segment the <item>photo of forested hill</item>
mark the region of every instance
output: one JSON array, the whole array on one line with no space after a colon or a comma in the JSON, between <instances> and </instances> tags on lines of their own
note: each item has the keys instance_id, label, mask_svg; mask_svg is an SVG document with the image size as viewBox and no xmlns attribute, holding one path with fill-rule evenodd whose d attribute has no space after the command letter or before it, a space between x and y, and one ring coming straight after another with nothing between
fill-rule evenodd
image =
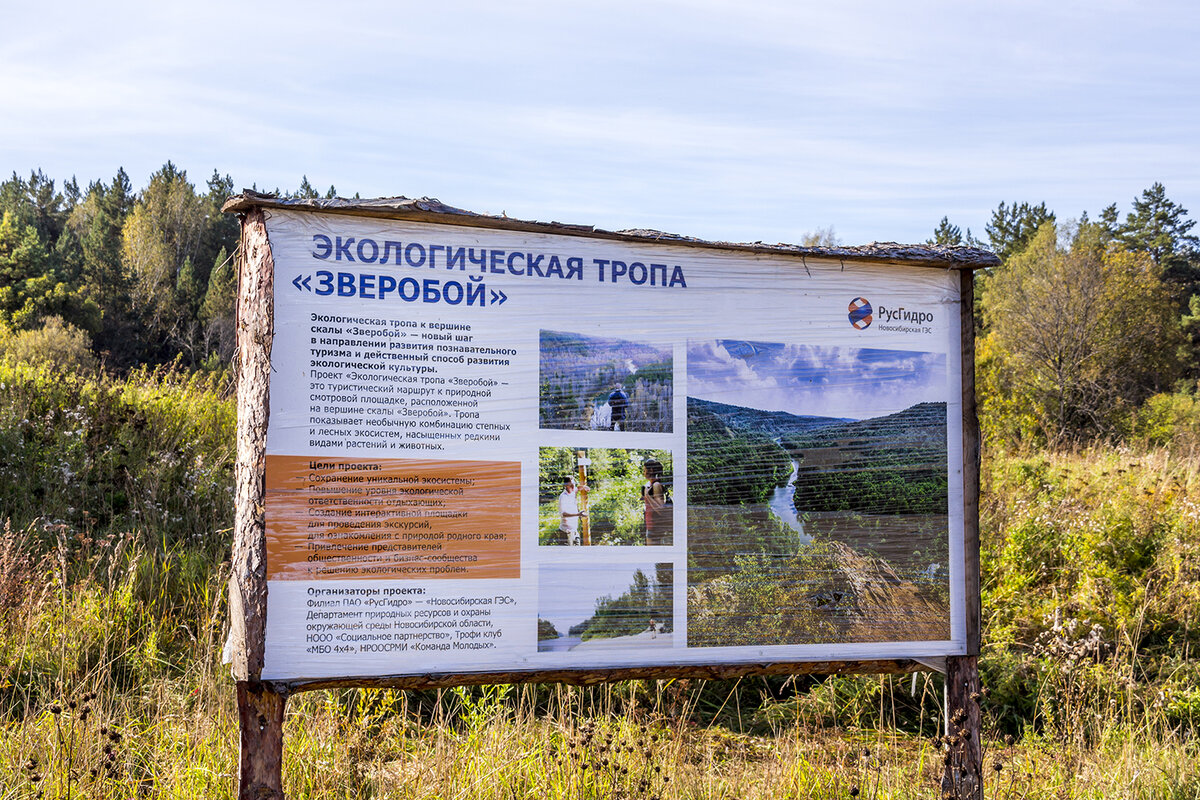
<instances>
[{"instance_id":1,"label":"photo of forested hill","mask_svg":"<svg viewBox=\"0 0 1200 800\"><path fill-rule=\"evenodd\" d=\"M798 462L794 500L796 507L812 512L856 511L879 514L945 514L947 507L946 404L929 402L915 405L898 413L867 420L845 422L782 438L781 445Z\"/></svg>"},{"instance_id":2,"label":"photo of forested hill","mask_svg":"<svg viewBox=\"0 0 1200 800\"><path fill-rule=\"evenodd\" d=\"M689 646L934 639L949 637L946 414L944 358L937 354L790 346L753 342L689 343L688 480ZM879 405L881 393L893 402L916 401L896 410Z\"/></svg>"},{"instance_id":3,"label":"photo of forested hill","mask_svg":"<svg viewBox=\"0 0 1200 800\"><path fill-rule=\"evenodd\" d=\"M618 338L597 337L568 332L541 330L540 336L539 426L544 429L595 430L616 430L646 432L670 432L672 428L673 402L673 355L670 345L659 347Z\"/></svg>"}]
</instances>

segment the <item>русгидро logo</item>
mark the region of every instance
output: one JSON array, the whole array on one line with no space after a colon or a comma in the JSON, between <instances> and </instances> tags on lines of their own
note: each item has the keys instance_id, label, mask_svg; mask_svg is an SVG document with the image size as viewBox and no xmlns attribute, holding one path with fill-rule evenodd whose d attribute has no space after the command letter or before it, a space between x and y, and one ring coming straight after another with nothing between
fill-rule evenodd
<instances>
[{"instance_id":1,"label":"\u0440\u0443\u0441\u0433\u0438\u0434\u0440\u043e logo","mask_svg":"<svg viewBox=\"0 0 1200 800\"><path fill-rule=\"evenodd\" d=\"M863 297L856 297L849 303L848 310L848 317L850 322L853 327L859 330L863 330L870 326L873 318L873 309L869 302Z\"/></svg>"}]
</instances>

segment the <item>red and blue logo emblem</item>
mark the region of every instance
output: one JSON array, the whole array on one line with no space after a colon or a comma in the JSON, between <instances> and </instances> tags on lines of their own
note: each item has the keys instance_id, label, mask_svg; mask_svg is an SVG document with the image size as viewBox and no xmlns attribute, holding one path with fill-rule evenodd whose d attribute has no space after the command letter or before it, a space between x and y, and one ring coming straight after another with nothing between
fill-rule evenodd
<instances>
[{"instance_id":1,"label":"red and blue logo emblem","mask_svg":"<svg viewBox=\"0 0 1200 800\"><path fill-rule=\"evenodd\" d=\"M870 326L873 319L873 309L869 302L863 297L857 297L849 303L848 310L848 317L851 325L856 329L863 330Z\"/></svg>"}]
</instances>

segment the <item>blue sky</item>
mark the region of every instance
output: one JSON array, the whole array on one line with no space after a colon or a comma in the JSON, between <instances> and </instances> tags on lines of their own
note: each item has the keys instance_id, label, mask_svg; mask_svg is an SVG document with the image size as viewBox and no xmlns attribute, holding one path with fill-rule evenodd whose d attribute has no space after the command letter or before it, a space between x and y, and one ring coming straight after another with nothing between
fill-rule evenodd
<instances>
[{"instance_id":1,"label":"blue sky","mask_svg":"<svg viewBox=\"0 0 1200 800\"><path fill-rule=\"evenodd\" d=\"M1188 2L843 2L400 2L387 2L121 3L8 4L0 34L0 169L105 180L122 164L138 188L168 157L200 182L216 167L243 186L295 188L304 174L323 189L334 183L342 194L430 196L473 210L618 228L651 227L718 240L788 242L830 225L844 243L924 240L943 214L979 234L999 201L1045 201L1064 219L1117 202L1121 208L1157 179L1170 197L1200 215L1200 164L1194 147L1200 123L1200 16Z\"/></svg>"},{"instance_id":2,"label":"blue sky","mask_svg":"<svg viewBox=\"0 0 1200 800\"><path fill-rule=\"evenodd\" d=\"M947 401L946 362L945 354L909 351L720 340L688 343L688 393L691 397L772 411L786 411L792 414L862 419L896 412L923 401Z\"/></svg>"}]
</instances>

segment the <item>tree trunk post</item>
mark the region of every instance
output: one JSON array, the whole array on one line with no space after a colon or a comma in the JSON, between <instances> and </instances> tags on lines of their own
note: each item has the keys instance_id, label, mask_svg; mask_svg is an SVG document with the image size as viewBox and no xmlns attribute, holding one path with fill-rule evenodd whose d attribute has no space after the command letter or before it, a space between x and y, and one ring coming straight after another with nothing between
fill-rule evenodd
<instances>
[{"instance_id":1,"label":"tree trunk post","mask_svg":"<svg viewBox=\"0 0 1200 800\"><path fill-rule=\"evenodd\" d=\"M229 655L237 689L240 735L239 800L282 800L282 732L285 698L260 682L264 658L267 588L265 526L265 457L269 399L270 357L273 340L273 289L274 265L262 209L251 209L243 218L236 313L238 342L237 439L235 518L229 602L230 632Z\"/></svg>"},{"instance_id":2,"label":"tree trunk post","mask_svg":"<svg viewBox=\"0 0 1200 800\"><path fill-rule=\"evenodd\" d=\"M980 441L975 393L974 282L971 270L961 270L960 275L960 333L961 337L964 545L963 554L966 646L964 655L947 657L945 683L945 734L948 744L941 786L943 796L960 800L983 800L982 725L980 706L981 686L978 665L981 642L979 503Z\"/></svg>"},{"instance_id":3,"label":"tree trunk post","mask_svg":"<svg viewBox=\"0 0 1200 800\"><path fill-rule=\"evenodd\" d=\"M941 785L942 796L960 800L983 800L983 764L981 735L980 680L976 656L947 657L947 669L945 686L946 728L948 747Z\"/></svg>"},{"instance_id":4,"label":"tree trunk post","mask_svg":"<svg viewBox=\"0 0 1200 800\"><path fill-rule=\"evenodd\" d=\"M283 726L286 698L258 682L238 681L237 694L240 736L239 800L284 800L282 784Z\"/></svg>"}]
</instances>

